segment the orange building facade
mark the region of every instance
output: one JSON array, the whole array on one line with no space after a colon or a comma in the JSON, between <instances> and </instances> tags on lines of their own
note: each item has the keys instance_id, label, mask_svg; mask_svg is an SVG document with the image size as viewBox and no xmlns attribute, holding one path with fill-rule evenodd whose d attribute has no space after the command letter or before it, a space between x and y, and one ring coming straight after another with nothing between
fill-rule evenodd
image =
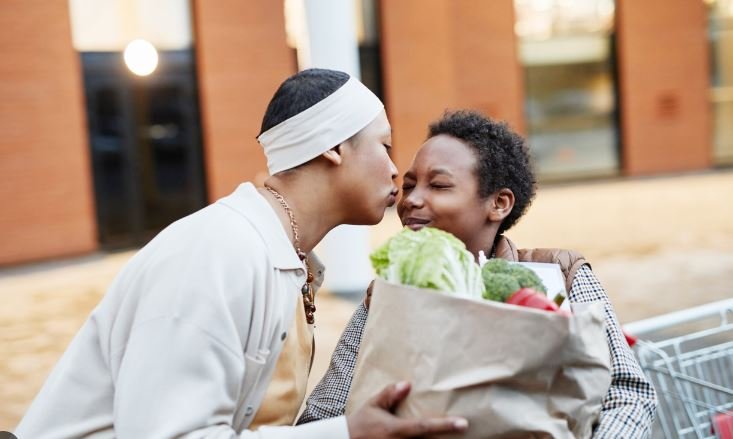
<instances>
[{"instance_id":1,"label":"orange building facade","mask_svg":"<svg viewBox=\"0 0 733 439\"><path fill-rule=\"evenodd\" d=\"M0 71L0 170L4 178L0 190L0 266L88 253L99 249L82 79L78 56L71 44L68 2L35 2L8 0L0 3L0 44L4 58ZM515 30L516 13L514 0L383 0L378 3L381 89L392 126L395 161L403 172L426 135L427 124L447 109L472 108L504 121L525 134L530 131L525 71ZM710 169L714 165L712 139L714 118L710 103L710 66L705 5L701 0L615 1L614 50L618 163L616 175L636 176ZM192 11L205 183L208 202L229 193L241 181L262 179L266 174L265 160L255 139L266 105L280 81L298 70L293 48L287 46L283 2L194 1Z\"/></svg>"}]
</instances>

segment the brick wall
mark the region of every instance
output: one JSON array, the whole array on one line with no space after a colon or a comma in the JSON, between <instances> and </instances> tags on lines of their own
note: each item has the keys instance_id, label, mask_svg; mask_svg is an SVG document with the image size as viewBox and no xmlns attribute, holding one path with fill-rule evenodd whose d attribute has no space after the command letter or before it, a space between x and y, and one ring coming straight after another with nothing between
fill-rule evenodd
<instances>
[{"instance_id":1,"label":"brick wall","mask_svg":"<svg viewBox=\"0 0 733 439\"><path fill-rule=\"evenodd\" d=\"M246 2L239 0L195 0L193 4L194 25L204 144L205 167L210 202L229 193L242 181L260 178L267 175L266 161L260 145L256 141L267 104L281 82L297 71L294 51L287 46L282 1L268 1Z\"/></svg>"},{"instance_id":2,"label":"brick wall","mask_svg":"<svg viewBox=\"0 0 733 439\"><path fill-rule=\"evenodd\" d=\"M702 169L711 167L711 112L708 94L709 78L706 11L704 3L699 0L618 0L617 5L618 58L619 70L623 169L627 175L636 175Z\"/></svg>"},{"instance_id":3,"label":"brick wall","mask_svg":"<svg viewBox=\"0 0 733 439\"><path fill-rule=\"evenodd\" d=\"M438 118L446 109L471 108L507 122L520 132L524 130L523 103L523 78L517 54L517 44L514 32L514 13L512 0L402 0L398 1L382 0L381 5L382 34L381 38L386 107L393 129L394 158L401 173L407 169L416 151L425 139L428 123Z\"/></svg>"},{"instance_id":4,"label":"brick wall","mask_svg":"<svg viewBox=\"0 0 733 439\"><path fill-rule=\"evenodd\" d=\"M78 55L72 48L68 7L67 1L21 0L2 0L0 4L0 53L4 59L0 63L0 177L0 265L10 264L89 252L97 247L95 218L81 74Z\"/></svg>"}]
</instances>

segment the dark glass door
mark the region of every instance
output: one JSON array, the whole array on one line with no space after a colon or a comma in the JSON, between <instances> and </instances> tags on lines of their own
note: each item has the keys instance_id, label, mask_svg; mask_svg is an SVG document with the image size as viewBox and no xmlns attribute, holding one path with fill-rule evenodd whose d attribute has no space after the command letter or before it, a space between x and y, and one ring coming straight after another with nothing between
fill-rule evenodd
<instances>
[{"instance_id":1,"label":"dark glass door","mask_svg":"<svg viewBox=\"0 0 733 439\"><path fill-rule=\"evenodd\" d=\"M82 53L87 104L88 120L100 242L107 248L134 246L144 244L168 224L204 206L206 202L200 130L192 52L188 51L161 52L159 69L148 77L135 77L126 68L119 53Z\"/></svg>"}]
</instances>

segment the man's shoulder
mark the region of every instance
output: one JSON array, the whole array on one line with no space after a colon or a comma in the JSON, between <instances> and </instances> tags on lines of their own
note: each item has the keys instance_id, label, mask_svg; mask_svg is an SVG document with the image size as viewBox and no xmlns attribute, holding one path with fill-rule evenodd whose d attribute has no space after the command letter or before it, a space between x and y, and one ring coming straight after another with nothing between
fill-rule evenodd
<instances>
[{"instance_id":1,"label":"man's shoulder","mask_svg":"<svg viewBox=\"0 0 733 439\"><path fill-rule=\"evenodd\" d=\"M169 269L177 272L173 280L197 275L202 271L208 271L213 268L217 271L228 270L245 271L249 269L260 270L267 266L267 246L262 236L248 220L220 203L214 203L169 225L134 256L129 268L136 271L155 269L159 277Z\"/></svg>"}]
</instances>

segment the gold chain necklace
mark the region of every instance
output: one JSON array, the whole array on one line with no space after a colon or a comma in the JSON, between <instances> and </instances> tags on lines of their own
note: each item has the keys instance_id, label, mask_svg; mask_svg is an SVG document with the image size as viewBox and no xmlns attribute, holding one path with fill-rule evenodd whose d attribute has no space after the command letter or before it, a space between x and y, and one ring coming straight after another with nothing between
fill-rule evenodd
<instances>
[{"instance_id":1,"label":"gold chain necklace","mask_svg":"<svg viewBox=\"0 0 733 439\"><path fill-rule=\"evenodd\" d=\"M289 218L291 228L293 235L293 244L299 259L305 263L307 275L306 282L301 288L301 292L303 299L306 318L308 324L314 324L314 314L316 310L314 302L314 291L312 286L312 282L314 278L310 270L307 259L307 255L301 250L298 232L298 227L293 213L283 196L270 186L264 186L282 206Z\"/></svg>"}]
</instances>

